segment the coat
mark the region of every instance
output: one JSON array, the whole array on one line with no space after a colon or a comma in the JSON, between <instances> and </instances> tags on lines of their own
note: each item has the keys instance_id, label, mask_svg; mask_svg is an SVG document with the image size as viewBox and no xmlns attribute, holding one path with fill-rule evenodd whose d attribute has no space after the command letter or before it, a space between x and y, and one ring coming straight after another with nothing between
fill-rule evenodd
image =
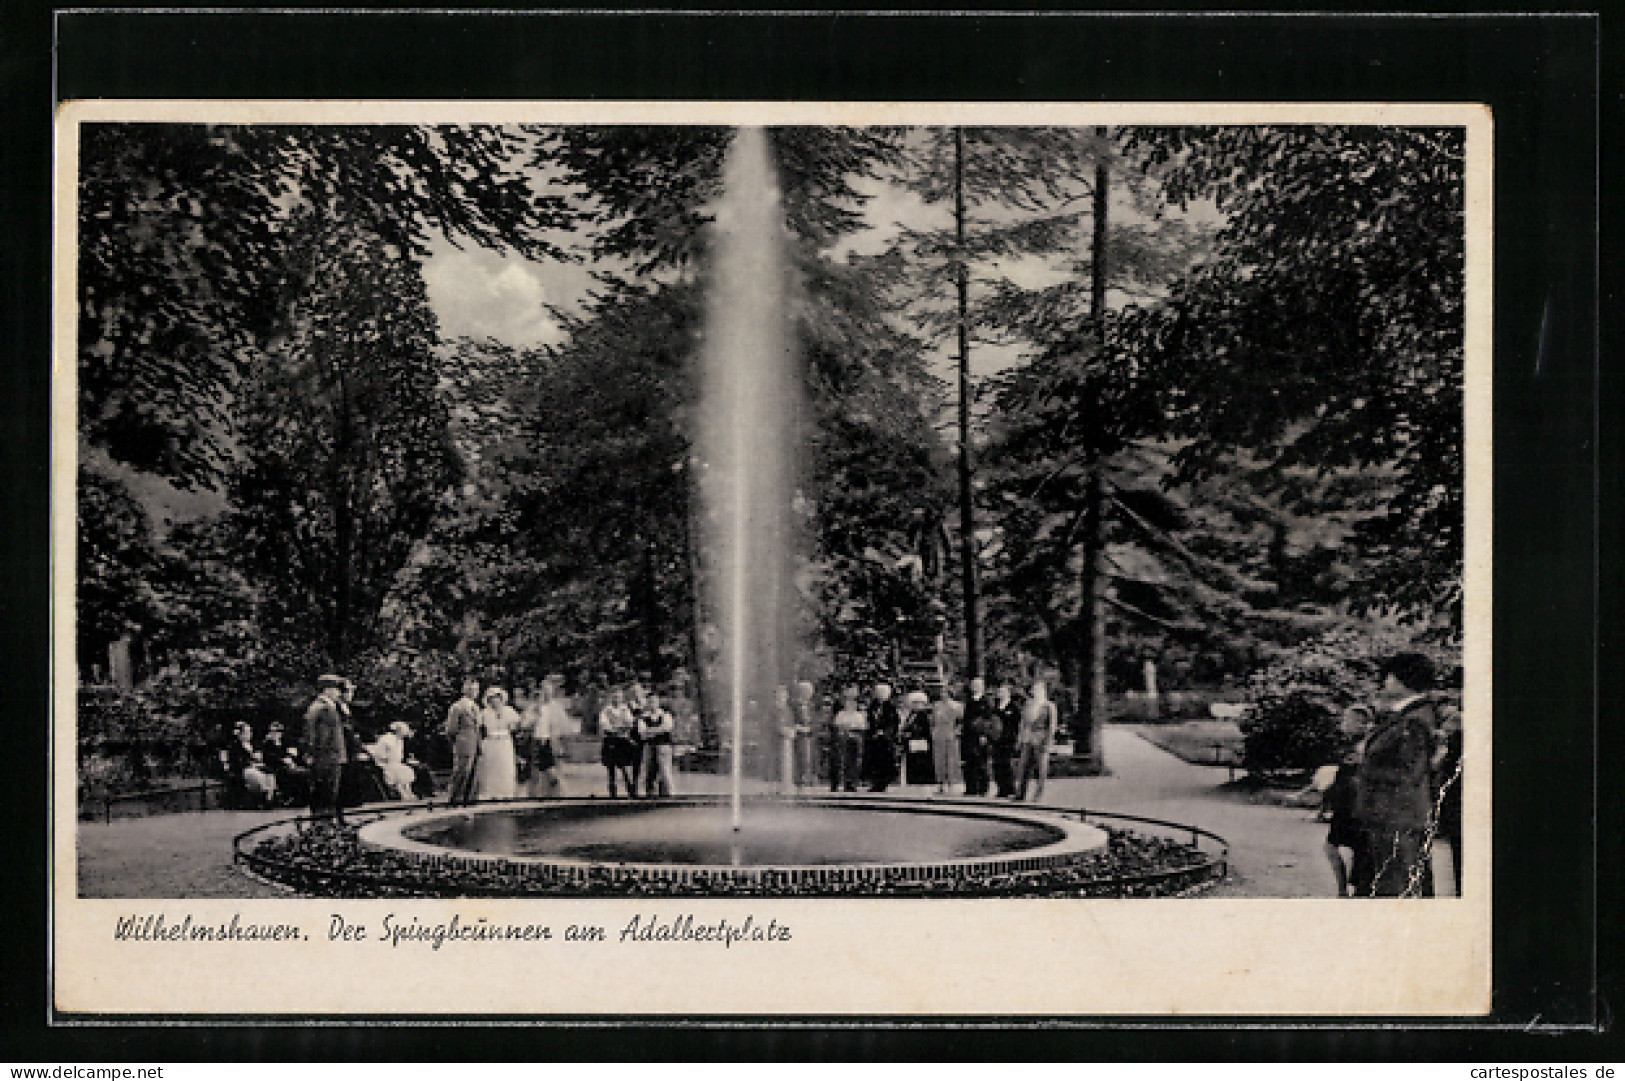
<instances>
[{"instance_id":1,"label":"coat","mask_svg":"<svg viewBox=\"0 0 1625 1081\"><path fill-rule=\"evenodd\" d=\"M872 740L882 740L894 743L899 738L902 722L901 715L894 700L889 699L871 703L868 713L868 729Z\"/></svg>"},{"instance_id":2,"label":"coat","mask_svg":"<svg viewBox=\"0 0 1625 1081\"><path fill-rule=\"evenodd\" d=\"M1426 829L1431 812L1430 769L1437 718L1435 705L1428 697L1419 695L1403 701L1390 710L1380 710L1375 725L1367 737L1356 783L1355 816L1365 829L1382 832L1397 832Z\"/></svg>"},{"instance_id":3,"label":"coat","mask_svg":"<svg viewBox=\"0 0 1625 1081\"><path fill-rule=\"evenodd\" d=\"M1022 725L1022 704L1014 698L1002 705L995 703L992 710L998 722L998 731L994 739L995 750L999 753L1013 755L1019 743Z\"/></svg>"},{"instance_id":4,"label":"coat","mask_svg":"<svg viewBox=\"0 0 1625 1081\"><path fill-rule=\"evenodd\" d=\"M961 745L965 754L988 750L998 738L1000 729L992 699L985 694L979 698L970 698L964 706Z\"/></svg>"},{"instance_id":5,"label":"coat","mask_svg":"<svg viewBox=\"0 0 1625 1081\"><path fill-rule=\"evenodd\" d=\"M312 766L343 765L348 759L344 719L339 707L334 701L324 695L316 698L307 709L304 719L303 745L306 757Z\"/></svg>"}]
</instances>

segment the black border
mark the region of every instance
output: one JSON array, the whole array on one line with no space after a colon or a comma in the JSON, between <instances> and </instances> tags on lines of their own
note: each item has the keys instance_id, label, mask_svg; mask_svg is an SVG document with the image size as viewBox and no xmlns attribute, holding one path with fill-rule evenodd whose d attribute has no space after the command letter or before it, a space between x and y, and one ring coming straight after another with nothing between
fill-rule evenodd
<instances>
[{"instance_id":1,"label":"black border","mask_svg":"<svg viewBox=\"0 0 1625 1081\"><path fill-rule=\"evenodd\" d=\"M1597 553L1620 550L1617 486L1599 520L1598 460L1618 465L1618 435L1599 427L1599 393L1619 398L1597 369L1597 173L1600 106L1619 124L1618 93L1599 95L1599 80L1624 67L1615 55L1598 67L1600 19L1584 16L1255 16L587 14L474 15L53 13L41 3L6 0L0 43L7 112L0 152L5 270L0 281L6 340L0 371L0 444L5 489L0 704L13 762L4 785L7 839L2 1058L20 1061L259 1058L433 1059L505 1051L520 1058L697 1057L1021 1058L1103 1054L1144 1059L1609 1057L1594 1039L1524 1043L1507 1030L1429 1031L1342 1026L1269 1029L1219 1020L1220 1029L1137 1029L1126 1019L1083 1030L639 1026L515 1032L462 1028L45 1028L45 769L48 708L49 139L52 102L76 97L463 98L728 98L735 99L1479 101L1492 105L1496 126L1495 409L1495 1023L1542 1031L1610 1023L1599 988L1619 1003L1617 922L1599 925L1615 950L1598 954L1593 858L1619 855L1593 829L1593 794L1615 822L1612 787L1594 788L1599 614ZM1618 867L1606 866L1602 883L1618 912Z\"/></svg>"}]
</instances>

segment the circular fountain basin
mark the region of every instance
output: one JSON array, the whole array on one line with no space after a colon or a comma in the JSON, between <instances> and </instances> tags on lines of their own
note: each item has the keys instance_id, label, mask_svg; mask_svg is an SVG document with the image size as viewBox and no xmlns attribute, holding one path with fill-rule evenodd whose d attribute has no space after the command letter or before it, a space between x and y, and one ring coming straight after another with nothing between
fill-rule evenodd
<instances>
[{"instance_id":1,"label":"circular fountain basin","mask_svg":"<svg viewBox=\"0 0 1625 1081\"><path fill-rule=\"evenodd\" d=\"M730 806L724 797L688 797L651 802L535 801L486 807L446 809L384 818L358 831L362 847L436 865L495 867L549 880L610 874L649 881L706 882L808 882L933 879L1024 872L1073 864L1107 846L1106 832L1055 811L1037 807L853 797L746 799L740 831L733 831Z\"/></svg>"}]
</instances>

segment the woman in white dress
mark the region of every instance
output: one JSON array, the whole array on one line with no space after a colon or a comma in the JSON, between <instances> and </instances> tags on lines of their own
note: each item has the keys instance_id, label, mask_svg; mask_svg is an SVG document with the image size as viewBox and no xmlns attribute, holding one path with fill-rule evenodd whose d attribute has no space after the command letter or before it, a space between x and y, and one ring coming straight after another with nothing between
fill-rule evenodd
<instances>
[{"instance_id":1,"label":"woman in white dress","mask_svg":"<svg viewBox=\"0 0 1625 1081\"><path fill-rule=\"evenodd\" d=\"M405 722L395 721L367 748L383 775L386 782L403 801L414 799L413 787L416 777L415 770L405 762L406 753L405 740L411 736L411 729Z\"/></svg>"},{"instance_id":2,"label":"woman in white dress","mask_svg":"<svg viewBox=\"0 0 1625 1081\"><path fill-rule=\"evenodd\" d=\"M474 781L474 799L511 799L517 795L517 766L512 735L514 729L522 723L520 716L509 704L506 692L501 687L492 687L486 693L480 717L482 736Z\"/></svg>"}]
</instances>

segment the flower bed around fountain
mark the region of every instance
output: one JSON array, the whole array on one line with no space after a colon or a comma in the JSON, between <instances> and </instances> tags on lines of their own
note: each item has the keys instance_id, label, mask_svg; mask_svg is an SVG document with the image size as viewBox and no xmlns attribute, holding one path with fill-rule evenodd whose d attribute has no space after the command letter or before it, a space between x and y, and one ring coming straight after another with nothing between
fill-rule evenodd
<instances>
[{"instance_id":1,"label":"flower bed around fountain","mask_svg":"<svg viewBox=\"0 0 1625 1081\"><path fill-rule=\"evenodd\" d=\"M355 826L292 819L238 837L237 860L257 875L310 895L356 897L455 897L780 896L793 897L1144 897L1186 894L1225 874L1222 840L1195 830L1189 843L1135 830L1086 824L1080 816L1047 809L977 801L853 800L752 801L758 818L774 811L868 817L858 851L831 852L814 863L802 847L799 863L761 861L732 865L705 861L716 852L708 844L675 854L669 846L689 832L680 816L696 809L715 808L718 801L701 798L640 803L595 800L485 805L474 809L392 809ZM635 837L658 837L662 851L653 854L634 840L628 853L657 856L659 861L614 859L614 837L583 852L567 823L612 823L611 836L648 814L665 814L662 832L633 828ZM501 820L536 816L542 827L515 851L495 851L511 833ZM472 836L461 824L495 825L493 832L473 839L486 849L463 847ZM890 832L901 850L887 853L882 838ZM852 839L851 823L838 822L834 833ZM1202 839L1220 844L1218 854L1197 847ZM923 844L928 830L948 836Z\"/></svg>"}]
</instances>

